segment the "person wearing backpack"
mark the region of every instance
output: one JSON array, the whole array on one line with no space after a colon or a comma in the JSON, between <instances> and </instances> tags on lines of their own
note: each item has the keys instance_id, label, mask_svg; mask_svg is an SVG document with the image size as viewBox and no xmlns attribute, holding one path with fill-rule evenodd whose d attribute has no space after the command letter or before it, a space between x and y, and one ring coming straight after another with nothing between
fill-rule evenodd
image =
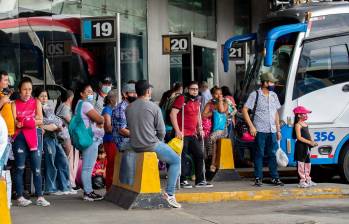
<instances>
[{"instance_id":1,"label":"person wearing backpack","mask_svg":"<svg viewBox=\"0 0 349 224\"><path fill-rule=\"evenodd\" d=\"M189 163L188 156L190 153L193 157L195 169L195 187L212 187L214 186L206 181L204 173L204 150L199 140L200 136L202 139L204 134L201 125L200 103L198 99L198 95L199 89L197 82L193 81L188 86L188 93L184 95L177 97L173 104L170 116L171 120L175 133L176 137L184 140L183 146L183 150L181 156L181 177L180 182L182 188L193 188L186 178L185 174L190 173L188 165ZM182 110L184 110L184 127L182 127Z\"/></svg>"},{"instance_id":2,"label":"person wearing backpack","mask_svg":"<svg viewBox=\"0 0 349 224\"><path fill-rule=\"evenodd\" d=\"M161 109L163 116L165 124L166 130L165 142L168 142L171 138L173 129L170 117L170 115L172 108L173 103L179 95L180 96L183 92L183 85L180 83L175 83L172 89L164 93L162 98L160 101L159 106Z\"/></svg>"},{"instance_id":3,"label":"person wearing backpack","mask_svg":"<svg viewBox=\"0 0 349 224\"><path fill-rule=\"evenodd\" d=\"M72 109L75 113L74 112L75 116L80 116L83 121L84 125L86 129L91 128L92 130L92 143L85 149L81 148L77 148L82 151L82 171L81 176L83 187L84 192L83 199L87 201L96 201L101 200L104 198L93 191L91 179L93 167L97 158L98 152L98 147L102 142L104 134L104 118L94 108L92 104L93 102L93 91L91 85L86 83L78 84L75 92L74 99L72 105ZM71 127L74 123L74 116L69 126L69 130L71 134ZM73 144L77 143L75 141L72 136ZM90 138L87 135L86 138Z\"/></svg>"},{"instance_id":4,"label":"person wearing backpack","mask_svg":"<svg viewBox=\"0 0 349 224\"><path fill-rule=\"evenodd\" d=\"M243 116L247 124L248 124L251 135L255 137L255 146L256 146L254 166L255 181L254 185L259 187L263 185L263 162L264 154L267 153L269 158L269 168L272 179L271 181L273 185L280 186L284 185L279 178L279 175L277 169L276 152L278 148L278 143L277 141L281 139L281 134L278 110L281 106L277 94L273 91L277 80L272 73L268 72L263 74L260 76L261 86L257 91L253 91L249 96L243 108ZM255 110L253 123L248 112L250 110Z\"/></svg>"},{"instance_id":5,"label":"person wearing backpack","mask_svg":"<svg viewBox=\"0 0 349 224\"><path fill-rule=\"evenodd\" d=\"M212 156L210 168L211 173L216 171L216 166L215 161L216 163L217 140L223 138L227 136L227 121L228 105L227 101L223 97L221 88L215 88L212 95L213 99L209 101L206 105L202 115L203 118L207 118L213 120L213 131L210 135L208 140L208 150L211 154Z\"/></svg>"}]
</instances>

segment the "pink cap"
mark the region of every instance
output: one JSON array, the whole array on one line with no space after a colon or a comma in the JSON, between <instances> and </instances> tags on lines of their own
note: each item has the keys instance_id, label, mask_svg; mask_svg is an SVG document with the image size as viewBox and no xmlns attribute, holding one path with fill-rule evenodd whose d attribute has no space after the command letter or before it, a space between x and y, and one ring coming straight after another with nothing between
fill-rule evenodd
<instances>
[{"instance_id":1,"label":"pink cap","mask_svg":"<svg viewBox=\"0 0 349 224\"><path fill-rule=\"evenodd\" d=\"M297 107L293 109L294 114L307 114L313 112L311 111L306 108L302 106L297 106Z\"/></svg>"}]
</instances>

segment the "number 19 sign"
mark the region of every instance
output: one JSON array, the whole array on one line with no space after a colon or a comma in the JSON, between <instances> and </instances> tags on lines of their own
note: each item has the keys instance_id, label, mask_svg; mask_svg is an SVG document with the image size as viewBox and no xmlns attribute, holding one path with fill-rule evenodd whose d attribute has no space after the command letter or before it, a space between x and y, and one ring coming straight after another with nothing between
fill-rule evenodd
<instances>
[{"instance_id":1,"label":"number 19 sign","mask_svg":"<svg viewBox=\"0 0 349 224\"><path fill-rule=\"evenodd\" d=\"M81 41L82 43L103 42L112 42L116 41L117 37L116 26L116 18L114 17L90 17L82 19L81 26L81 32L82 36Z\"/></svg>"}]
</instances>

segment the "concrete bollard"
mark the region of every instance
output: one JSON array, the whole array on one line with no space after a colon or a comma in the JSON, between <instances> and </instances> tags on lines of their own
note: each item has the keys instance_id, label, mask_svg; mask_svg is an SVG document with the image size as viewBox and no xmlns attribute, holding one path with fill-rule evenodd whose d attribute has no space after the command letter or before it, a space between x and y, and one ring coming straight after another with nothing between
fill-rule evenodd
<instances>
[{"instance_id":1,"label":"concrete bollard","mask_svg":"<svg viewBox=\"0 0 349 224\"><path fill-rule=\"evenodd\" d=\"M206 175L208 180L213 181L219 181L236 180L240 180L241 178L235 169L234 162L233 151L233 147L231 139L227 138L223 138L218 140L217 153L216 159L217 171L214 173L208 171Z\"/></svg>"},{"instance_id":2,"label":"concrete bollard","mask_svg":"<svg viewBox=\"0 0 349 224\"><path fill-rule=\"evenodd\" d=\"M3 224L11 224L11 218L9 209L8 205L7 196L7 192L6 181L4 180L0 180L0 223Z\"/></svg>"},{"instance_id":3,"label":"concrete bollard","mask_svg":"<svg viewBox=\"0 0 349 224\"><path fill-rule=\"evenodd\" d=\"M117 153L115 161L113 183L111 188L106 195L106 200L110 201L126 209L134 209L138 208L147 209L168 208L170 207L166 200L163 199L161 193L160 180L158 166L158 160L155 152L150 152L138 153L131 151L127 151L125 152Z\"/></svg>"}]
</instances>

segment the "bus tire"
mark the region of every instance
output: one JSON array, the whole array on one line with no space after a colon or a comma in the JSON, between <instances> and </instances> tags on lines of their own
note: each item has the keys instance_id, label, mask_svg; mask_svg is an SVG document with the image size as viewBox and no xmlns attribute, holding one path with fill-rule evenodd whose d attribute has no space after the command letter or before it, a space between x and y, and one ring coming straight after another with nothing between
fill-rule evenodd
<instances>
[{"instance_id":1,"label":"bus tire","mask_svg":"<svg viewBox=\"0 0 349 224\"><path fill-rule=\"evenodd\" d=\"M349 183L349 143L347 143L343 148L340 155L339 162L338 167L339 165L339 172L342 179L344 181L347 183Z\"/></svg>"}]
</instances>

